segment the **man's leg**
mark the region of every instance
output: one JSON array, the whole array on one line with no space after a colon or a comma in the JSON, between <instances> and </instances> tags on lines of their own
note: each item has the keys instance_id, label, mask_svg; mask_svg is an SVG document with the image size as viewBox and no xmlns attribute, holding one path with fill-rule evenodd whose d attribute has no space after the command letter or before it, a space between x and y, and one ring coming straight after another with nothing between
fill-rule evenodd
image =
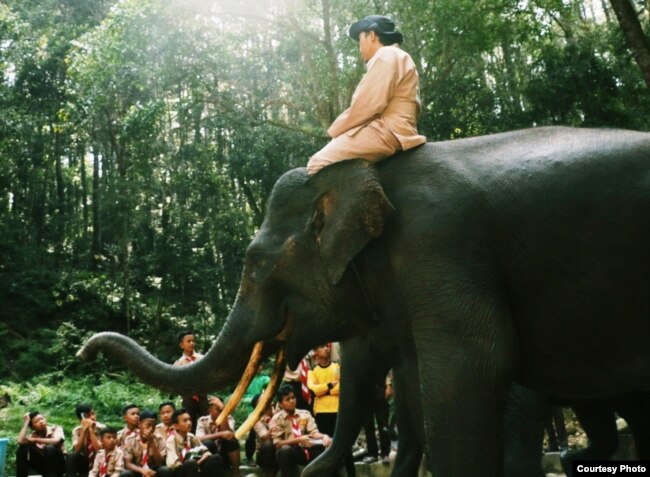
<instances>
[{"instance_id":1,"label":"man's leg","mask_svg":"<svg viewBox=\"0 0 650 477\"><path fill-rule=\"evenodd\" d=\"M16 450L16 477L28 477L28 468L30 459L30 444L19 444Z\"/></svg>"},{"instance_id":2,"label":"man's leg","mask_svg":"<svg viewBox=\"0 0 650 477\"><path fill-rule=\"evenodd\" d=\"M209 439L210 440L206 440L202 441L202 444L205 445L212 454L216 454L220 451L215 440Z\"/></svg>"},{"instance_id":3,"label":"man's leg","mask_svg":"<svg viewBox=\"0 0 650 477\"><path fill-rule=\"evenodd\" d=\"M240 473L240 466L241 454L238 440L233 438L228 440L222 440L221 445L221 452L220 452L224 459L227 459L226 464L229 464L229 467L232 468L232 477L238 477Z\"/></svg>"},{"instance_id":4,"label":"man's leg","mask_svg":"<svg viewBox=\"0 0 650 477\"><path fill-rule=\"evenodd\" d=\"M219 477L225 474L224 466L224 462L222 456L218 454L211 456L204 461L200 465L200 475L207 477Z\"/></svg>"},{"instance_id":5,"label":"man's leg","mask_svg":"<svg viewBox=\"0 0 650 477\"><path fill-rule=\"evenodd\" d=\"M399 142L394 136L376 132L371 125L363 128L351 136L344 133L336 138L332 139L326 146L312 156L309 160L307 166L308 175L313 175L319 170L328 165L345 160L359 158L374 162L384 159L394 154L402 148Z\"/></svg>"},{"instance_id":6,"label":"man's leg","mask_svg":"<svg viewBox=\"0 0 650 477\"><path fill-rule=\"evenodd\" d=\"M256 434L254 430L251 430L248 435L245 444L245 452L246 462L250 467L251 463L254 466L253 458L255 453L256 443Z\"/></svg>"},{"instance_id":7,"label":"man's leg","mask_svg":"<svg viewBox=\"0 0 650 477\"><path fill-rule=\"evenodd\" d=\"M307 462L307 458L303 448L299 446L284 446L279 449L277 449L276 454L277 463L280 470L281 477L298 477L299 473L299 465L305 465Z\"/></svg>"},{"instance_id":8,"label":"man's leg","mask_svg":"<svg viewBox=\"0 0 650 477\"><path fill-rule=\"evenodd\" d=\"M66 465L66 477L84 477L88 475L89 469L89 465L88 458L86 455L79 453L72 453L67 456Z\"/></svg>"},{"instance_id":9,"label":"man's leg","mask_svg":"<svg viewBox=\"0 0 650 477\"><path fill-rule=\"evenodd\" d=\"M42 473L46 477L60 477L63 475L65 468L65 459L62 451L60 447L53 445L47 445L44 450L43 459L45 472Z\"/></svg>"},{"instance_id":10,"label":"man's leg","mask_svg":"<svg viewBox=\"0 0 650 477\"><path fill-rule=\"evenodd\" d=\"M156 473L156 477L171 477L174 475L173 474L172 470L165 466L162 466L155 469ZM138 477L140 476L135 476Z\"/></svg>"},{"instance_id":11,"label":"man's leg","mask_svg":"<svg viewBox=\"0 0 650 477\"><path fill-rule=\"evenodd\" d=\"M175 468L173 471L173 477L199 477L199 466L196 460L192 459L184 463L180 466Z\"/></svg>"},{"instance_id":12,"label":"man's leg","mask_svg":"<svg viewBox=\"0 0 650 477\"><path fill-rule=\"evenodd\" d=\"M258 465L263 471L265 475L275 475L277 470L276 455L276 449L274 445L271 440L270 440L263 443L261 448L257 452L256 460Z\"/></svg>"}]
</instances>

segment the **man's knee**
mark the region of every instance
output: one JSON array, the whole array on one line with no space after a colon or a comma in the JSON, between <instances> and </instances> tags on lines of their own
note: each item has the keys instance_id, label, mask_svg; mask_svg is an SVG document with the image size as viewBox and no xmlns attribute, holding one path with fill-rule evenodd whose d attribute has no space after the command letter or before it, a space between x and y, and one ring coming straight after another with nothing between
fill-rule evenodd
<instances>
[{"instance_id":1,"label":"man's knee","mask_svg":"<svg viewBox=\"0 0 650 477\"><path fill-rule=\"evenodd\" d=\"M295 460L294 456L294 452L291 446L283 446L276 450L276 459L279 465L289 463L293 463Z\"/></svg>"}]
</instances>

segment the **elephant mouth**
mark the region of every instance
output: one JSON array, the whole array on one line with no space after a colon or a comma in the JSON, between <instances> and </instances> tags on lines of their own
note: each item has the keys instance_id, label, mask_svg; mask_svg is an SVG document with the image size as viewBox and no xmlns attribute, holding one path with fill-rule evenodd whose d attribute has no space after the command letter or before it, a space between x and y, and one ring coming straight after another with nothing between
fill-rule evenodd
<instances>
[{"instance_id":1,"label":"elephant mouth","mask_svg":"<svg viewBox=\"0 0 650 477\"><path fill-rule=\"evenodd\" d=\"M292 319L286 318L284 327L273 340L282 344L277 352L273 372L269 383L260 397L254 410L235 432L235 437L239 440L249 433L273 398L282 381L286 364L286 340ZM241 402L246 390L255 376L264 357L265 341L259 341L254 346L248 363L237 386L216 421L217 427L224 423Z\"/></svg>"}]
</instances>

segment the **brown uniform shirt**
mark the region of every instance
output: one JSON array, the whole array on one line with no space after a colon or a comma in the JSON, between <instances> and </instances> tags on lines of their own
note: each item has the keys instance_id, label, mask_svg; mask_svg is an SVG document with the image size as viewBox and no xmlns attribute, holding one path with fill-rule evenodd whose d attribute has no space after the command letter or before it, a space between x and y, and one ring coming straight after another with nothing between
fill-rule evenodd
<instances>
[{"instance_id":1,"label":"brown uniform shirt","mask_svg":"<svg viewBox=\"0 0 650 477\"><path fill-rule=\"evenodd\" d=\"M272 417L269 423L269 427L274 444L293 437L292 420L285 410L281 410ZM300 430L302 435L307 435L314 438L319 432L314 418L308 410L296 409L294 415L298 421Z\"/></svg>"},{"instance_id":2,"label":"brown uniform shirt","mask_svg":"<svg viewBox=\"0 0 650 477\"><path fill-rule=\"evenodd\" d=\"M77 444L81 438L82 426L76 426L72 432L72 447L74 448ZM94 431L99 441L99 431L106 426L96 421ZM80 452L85 455L87 452L87 448L90 442L84 442L83 447Z\"/></svg>"},{"instance_id":3,"label":"brown uniform shirt","mask_svg":"<svg viewBox=\"0 0 650 477\"><path fill-rule=\"evenodd\" d=\"M197 421L196 434L197 438L217 432L216 422L211 419L213 418L209 415L200 417ZM220 429L221 431L228 430L234 431L235 427L235 421L232 415L227 418L227 428L224 426Z\"/></svg>"},{"instance_id":4,"label":"brown uniform shirt","mask_svg":"<svg viewBox=\"0 0 650 477\"><path fill-rule=\"evenodd\" d=\"M163 423L158 423L155 428L155 432L159 437L163 439L163 442L166 442L167 438L171 435L175 433L173 426L168 427Z\"/></svg>"},{"instance_id":5,"label":"brown uniform shirt","mask_svg":"<svg viewBox=\"0 0 650 477\"><path fill-rule=\"evenodd\" d=\"M128 457L132 463L138 466L141 466L142 458L147 444L143 443L139 435L130 435L125 441L123 447L125 457ZM164 458L166 454L166 439L154 432L154 444L157 448L161 456ZM149 462L151 462L151 449L147 449L149 457ZM164 464L164 461L158 464Z\"/></svg>"},{"instance_id":6,"label":"brown uniform shirt","mask_svg":"<svg viewBox=\"0 0 650 477\"><path fill-rule=\"evenodd\" d=\"M52 438L61 440L58 446L62 452L65 452L64 445L64 438L65 440L64 432L62 427L57 425L48 425L46 428L45 436L39 434L35 432L31 432L31 437L38 438ZM38 444L34 443L33 446L42 451L47 446L44 444Z\"/></svg>"},{"instance_id":7,"label":"brown uniform shirt","mask_svg":"<svg viewBox=\"0 0 650 477\"><path fill-rule=\"evenodd\" d=\"M200 454L207 452L209 453L208 449L191 433L188 433L185 439L179 434L177 432L176 434L169 436L166 441L166 466L173 469L182 465L189 450L193 449L197 449Z\"/></svg>"},{"instance_id":8,"label":"brown uniform shirt","mask_svg":"<svg viewBox=\"0 0 650 477\"><path fill-rule=\"evenodd\" d=\"M255 433L256 437L256 450L259 451L266 437L270 435L270 426L271 416L266 415L262 415L259 420L255 423L254 428Z\"/></svg>"},{"instance_id":9,"label":"brown uniform shirt","mask_svg":"<svg viewBox=\"0 0 650 477\"><path fill-rule=\"evenodd\" d=\"M103 464L106 463L106 475L112 477L119 477L120 473L124 470L124 452L118 447L117 447L107 455L105 450L101 449L98 453L94 461L93 466L88 475L88 477L99 477L103 467Z\"/></svg>"},{"instance_id":10,"label":"brown uniform shirt","mask_svg":"<svg viewBox=\"0 0 650 477\"><path fill-rule=\"evenodd\" d=\"M135 430L131 430L126 427L118 431L117 436L117 446L119 447L123 447L126 440L128 438L135 435L139 435L139 430L136 428Z\"/></svg>"}]
</instances>

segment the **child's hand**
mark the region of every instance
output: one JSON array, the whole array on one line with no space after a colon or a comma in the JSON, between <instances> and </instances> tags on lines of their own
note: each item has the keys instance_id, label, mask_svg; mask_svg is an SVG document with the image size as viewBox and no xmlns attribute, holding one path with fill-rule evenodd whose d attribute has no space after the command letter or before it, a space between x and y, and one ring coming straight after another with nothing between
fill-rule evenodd
<instances>
[{"instance_id":1,"label":"child's hand","mask_svg":"<svg viewBox=\"0 0 650 477\"><path fill-rule=\"evenodd\" d=\"M24 425L28 426L30 423L30 417L29 413L25 413L24 418Z\"/></svg>"},{"instance_id":2,"label":"child's hand","mask_svg":"<svg viewBox=\"0 0 650 477\"><path fill-rule=\"evenodd\" d=\"M303 447L308 448L312 446L311 438L308 436L302 436L298 438L298 440L299 444Z\"/></svg>"},{"instance_id":3,"label":"child's hand","mask_svg":"<svg viewBox=\"0 0 650 477\"><path fill-rule=\"evenodd\" d=\"M212 454L209 452L204 452L201 456L197 463L200 465L202 463L209 458Z\"/></svg>"}]
</instances>

